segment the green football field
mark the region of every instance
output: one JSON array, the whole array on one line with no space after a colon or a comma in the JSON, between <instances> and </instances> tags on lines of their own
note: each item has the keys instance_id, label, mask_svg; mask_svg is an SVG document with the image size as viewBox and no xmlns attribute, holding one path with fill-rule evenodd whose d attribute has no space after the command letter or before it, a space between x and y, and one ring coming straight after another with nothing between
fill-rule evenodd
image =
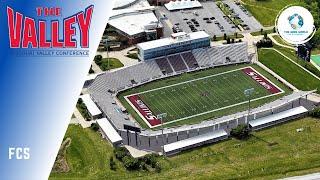
<instances>
[{"instance_id":1,"label":"green football field","mask_svg":"<svg viewBox=\"0 0 320 180\"><path fill-rule=\"evenodd\" d=\"M272 93L267 89L242 71L242 69L235 69L235 70L224 72L174 84L145 91L136 93L143 102L145 103L155 116L162 113L167 113L167 117L163 119L166 124L184 120L221 110L242 104L246 104L248 102L248 98L244 93L245 89L254 88L254 92L251 96L252 101L269 97L279 93Z\"/></svg>"}]
</instances>

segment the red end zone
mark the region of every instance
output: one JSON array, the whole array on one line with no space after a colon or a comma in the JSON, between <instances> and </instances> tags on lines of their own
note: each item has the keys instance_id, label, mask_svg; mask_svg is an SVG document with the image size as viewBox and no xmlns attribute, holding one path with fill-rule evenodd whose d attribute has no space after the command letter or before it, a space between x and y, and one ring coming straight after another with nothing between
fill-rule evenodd
<instances>
[{"instance_id":1,"label":"red end zone","mask_svg":"<svg viewBox=\"0 0 320 180\"><path fill-rule=\"evenodd\" d=\"M275 94L281 92L281 90L274 85L269 81L263 77L253 69L249 67L247 68L242 69L242 71L253 79L266 89L273 94Z\"/></svg>"},{"instance_id":2,"label":"red end zone","mask_svg":"<svg viewBox=\"0 0 320 180\"><path fill-rule=\"evenodd\" d=\"M161 124L161 121L158 119L156 117L148 107L140 98L138 95L127 96L128 99L140 113L149 123L152 127L153 126Z\"/></svg>"}]
</instances>

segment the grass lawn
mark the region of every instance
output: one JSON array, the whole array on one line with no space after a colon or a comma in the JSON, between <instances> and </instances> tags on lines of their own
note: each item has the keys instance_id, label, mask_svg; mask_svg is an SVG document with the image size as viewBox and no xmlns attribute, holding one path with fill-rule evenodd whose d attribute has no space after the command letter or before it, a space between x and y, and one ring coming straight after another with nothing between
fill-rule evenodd
<instances>
[{"instance_id":1,"label":"grass lawn","mask_svg":"<svg viewBox=\"0 0 320 180\"><path fill-rule=\"evenodd\" d=\"M258 36L266 34L264 33L269 34L274 33L274 30L273 29L269 29L267 30L263 30L262 34L261 31L260 31L249 33L253 36Z\"/></svg>"},{"instance_id":2,"label":"grass lawn","mask_svg":"<svg viewBox=\"0 0 320 180\"><path fill-rule=\"evenodd\" d=\"M130 58L133 59L138 59L138 54L136 53L129 53L125 56Z\"/></svg>"},{"instance_id":3,"label":"grass lawn","mask_svg":"<svg viewBox=\"0 0 320 180\"><path fill-rule=\"evenodd\" d=\"M102 58L101 61L95 63L100 67L100 68L102 71L106 71L112 69L119 68L124 66L120 61L119 59L115 58ZM109 59L109 64L108 62Z\"/></svg>"},{"instance_id":4,"label":"grass lawn","mask_svg":"<svg viewBox=\"0 0 320 180\"><path fill-rule=\"evenodd\" d=\"M185 73L181 75L149 83L123 92L118 95L118 98L131 115L136 119L143 128L149 128L141 118L134 110L125 99L124 96L133 94L162 87L172 85L183 82L200 78L215 74L232 70L237 69L248 66L248 63L243 65L238 65L215 68L212 68L207 70L190 73ZM247 103L239 105L212 112L194 117L191 117L185 120L170 123L163 126L167 127L178 126L186 124L192 124L201 122L201 121L219 117L237 112L247 110ZM226 86L222 88L219 84L219 90L213 92L215 94L219 93L221 96L217 97L224 100L235 101L243 99L243 94L242 90L238 90L237 96L234 96L235 90L237 88L243 89L245 85L252 86L242 81L245 84L240 85L236 82L233 83L238 85L239 87L234 86L227 83L222 83ZM291 91L281 83L279 82L269 74L264 71L256 65L249 65L252 67L274 83L279 87L285 91L285 93L267 98L258 100L251 103L252 107L257 107L268 102L275 100L284 95L291 93ZM216 102L211 104L207 104L207 109L214 106L218 106L218 99ZM228 88L230 88L233 87L232 94ZM225 94L220 89L227 90ZM168 100L168 103L175 100ZM200 89L199 93L195 95L199 97ZM174 117L170 117L170 120L174 119ZM261 88L256 87L257 91ZM198 105L201 101L197 101ZM196 98L193 95L192 98ZM163 101L162 104L166 104ZM186 102L184 106L187 106ZM194 111L193 114L197 114ZM225 103L229 104L227 102L222 102ZM230 93L228 96L226 94ZM200 108L204 105L203 105L198 108ZM238 98L238 100L235 99Z\"/></svg>"},{"instance_id":5,"label":"grass lawn","mask_svg":"<svg viewBox=\"0 0 320 180\"><path fill-rule=\"evenodd\" d=\"M314 66L309 62L307 62L302 59L298 57L295 51L295 50L290 49L283 47L275 45L274 48L278 50L302 66L310 71L317 76L320 77L320 71Z\"/></svg>"},{"instance_id":6,"label":"grass lawn","mask_svg":"<svg viewBox=\"0 0 320 180\"><path fill-rule=\"evenodd\" d=\"M304 118L258 132L254 132L252 137L245 141L232 139L215 144L191 150L170 158L161 159L162 170L159 174L155 172L133 171L126 171L116 159L117 170L112 172L109 168L109 158L112 154L113 148L95 132L90 129L83 129L79 126L74 125L70 125L65 136L71 138L71 143L66 152L66 158L71 171L64 173L52 173L49 179L176 179L180 178L201 179L273 179L306 174L320 171L320 158L319 153L320 145L319 141L320 137L320 119ZM295 132L299 128L304 128L305 130L301 132Z\"/></svg>"},{"instance_id":7,"label":"grass lawn","mask_svg":"<svg viewBox=\"0 0 320 180\"><path fill-rule=\"evenodd\" d=\"M229 39L237 39L245 37L241 34L237 34L237 38L234 34L232 35L227 35L227 39L229 36ZM224 40L224 36L219 36L218 38L217 36L215 40L213 38L210 40L214 41L220 41Z\"/></svg>"},{"instance_id":8,"label":"grass lawn","mask_svg":"<svg viewBox=\"0 0 320 180\"><path fill-rule=\"evenodd\" d=\"M259 61L263 63L265 65L290 83L296 87L301 90L311 90L318 89L318 94L320 91L320 81L308 73L298 66L294 64L289 60L277 52L271 49L259 49Z\"/></svg>"},{"instance_id":9,"label":"grass lawn","mask_svg":"<svg viewBox=\"0 0 320 180\"><path fill-rule=\"evenodd\" d=\"M320 54L320 48L313 48L311 53L313 54L311 55L316 55Z\"/></svg>"},{"instance_id":10,"label":"grass lawn","mask_svg":"<svg viewBox=\"0 0 320 180\"><path fill-rule=\"evenodd\" d=\"M276 0L265 0L261 1L253 0L242 0L243 4L246 8L247 10L251 12L254 17L264 26L274 26L276 17L281 9L288 5L302 5L304 1L300 0L280 0L282 1Z\"/></svg>"},{"instance_id":11,"label":"grass lawn","mask_svg":"<svg viewBox=\"0 0 320 180\"><path fill-rule=\"evenodd\" d=\"M279 43L284 45L291 46L292 46L292 45L286 42L278 35L273 35L272 37Z\"/></svg>"}]
</instances>

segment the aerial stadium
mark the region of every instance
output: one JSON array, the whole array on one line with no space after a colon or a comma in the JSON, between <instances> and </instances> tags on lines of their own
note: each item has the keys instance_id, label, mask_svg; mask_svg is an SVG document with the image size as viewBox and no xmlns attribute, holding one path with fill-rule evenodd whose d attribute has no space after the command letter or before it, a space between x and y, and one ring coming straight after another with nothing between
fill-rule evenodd
<instances>
[{"instance_id":1,"label":"aerial stadium","mask_svg":"<svg viewBox=\"0 0 320 180\"><path fill-rule=\"evenodd\" d=\"M157 8L149 5L148 1L130 1L127 6L122 5L114 9L115 15L111 17L109 24L123 32L133 30L129 27L121 27L123 17L129 25L139 14L148 15L160 21L153 21L157 28L161 27L161 31L154 29L154 39L150 39L151 29L140 28L139 40L128 37L136 48L138 63L118 70L101 73L95 77L87 87L89 94L104 120L97 120L98 124L110 123L117 133L118 139L122 139L120 144L129 145L138 149L152 151L170 155L175 154L189 148L227 138L231 130L241 124L247 124L253 129L261 129L304 114L315 106L306 97L315 91L296 91L276 74L264 66L256 62L256 50L253 42L236 40L231 43L221 44L212 42L213 36L238 32L253 32L262 27L253 16L236 3L232 1L226 1L221 4L217 2L181 1L171 1ZM239 12L237 18L242 22L238 24L230 18L225 16L219 6L232 7L233 12ZM287 113L288 117L278 119L276 114ZM191 28L183 25L183 23L190 24L189 19L197 28ZM214 6L215 11L211 15L206 7ZM195 142L190 145L174 145L180 142ZM107 138L108 130L101 128ZM219 22L213 26L208 21ZM175 24L170 29L167 24ZM139 24L144 27L152 27L143 25L143 21ZM163 32L159 37L157 32ZM296 107L300 111L294 111ZM178 26L180 31L176 32ZM201 21L205 21L204 25Z\"/></svg>"},{"instance_id":2,"label":"aerial stadium","mask_svg":"<svg viewBox=\"0 0 320 180\"><path fill-rule=\"evenodd\" d=\"M125 147L133 157L140 158L139 152L158 154L168 157L172 156L182 162L186 156L190 162L198 158L209 164L214 164L226 158L231 165L235 159L222 151L245 151L243 156L247 157L247 152L254 151L257 159L261 158L258 151L266 154L281 142L265 140L266 136L255 135L260 132L268 132L276 139L281 128L287 131L281 133L291 144L299 135L290 138L293 133L307 129L304 125L300 128L295 124L295 129L288 132L285 127L304 118L309 118L309 114L319 107L320 99L319 91L320 85L318 54L311 55L310 49L300 52L299 47L285 43L277 33L273 23L278 12L288 4L283 3L275 4L269 1L258 9L260 2L223 0L224 1L208 1L186 0L177 1L163 0L120 0L114 9L101 42L102 51L98 51L92 67L93 72L88 77L80 98L86 106L88 117L84 123L79 122L84 128L96 123L100 135L114 148ZM234 140L233 130L245 126L253 134L248 142L235 140L232 145L226 145L230 139ZM105 70L98 64L104 60L115 67ZM270 13L273 17L271 24L266 16L260 17L259 12ZM245 179L257 177L257 172L250 176L246 170L241 176ZM119 59L123 65L116 68L113 59ZM213 162L209 161L214 157L217 157L219 153L224 154ZM231 178L239 178L235 169ZM173 169L169 164L176 161L171 159L165 164ZM311 57L311 61L305 60L302 56ZM261 149L249 145L258 144ZM260 141L268 145L261 147ZM263 169L268 169L259 165L258 161L256 165ZM96 61L98 55L102 60ZM242 146L247 146L252 149L246 149ZM272 7L277 14L273 14ZM310 128L315 129L316 125Z\"/></svg>"}]
</instances>

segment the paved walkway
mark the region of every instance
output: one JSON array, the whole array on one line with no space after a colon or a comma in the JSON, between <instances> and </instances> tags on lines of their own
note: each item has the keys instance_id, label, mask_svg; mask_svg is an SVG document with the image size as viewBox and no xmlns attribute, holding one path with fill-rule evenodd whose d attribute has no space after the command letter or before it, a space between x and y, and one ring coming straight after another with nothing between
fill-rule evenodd
<instances>
[{"instance_id":1,"label":"paved walkway","mask_svg":"<svg viewBox=\"0 0 320 180\"><path fill-rule=\"evenodd\" d=\"M91 124L95 121L87 121L83 118L81 114L78 110L79 109L75 108L74 113L75 116L78 121L78 122L83 128L87 128L91 126Z\"/></svg>"},{"instance_id":2,"label":"paved walkway","mask_svg":"<svg viewBox=\"0 0 320 180\"><path fill-rule=\"evenodd\" d=\"M92 62L92 70L96 73L101 73L102 71L98 65L96 64L94 60Z\"/></svg>"},{"instance_id":3,"label":"paved walkway","mask_svg":"<svg viewBox=\"0 0 320 180\"><path fill-rule=\"evenodd\" d=\"M320 173L312 173L314 174L310 174L301 176L297 176L281 179L284 180L319 180L320 178Z\"/></svg>"},{"instance_id":4,"label":"paved walkway","mask_svg":"<svg viewBox=\"0 0 320 180\"><path fill-rule=\"evenodd\" d=\"M284 47L290 49L296 50L296 48L291 46L285 45L280 43L276 40L275 40L273 36L278 34L274 33L273 33L271 34L266 35L271 39L273 43L279 46Z\"/></svg>"},{"instance_id":5,"label":"paved walkway","mask_svg":"<svg viewBox=\"0 0 320 180\"><path fill-rule=\"evenodd\" d=\"M134 65L140 62L136 59L132 59L127 57L126 56L129 50L131 50L135 48L136 47L130 47L119 51L109 51L109 57L111 57L119 59L124 66L125 67ZM102 55L103 58L107 58L108 56L106 51L104 52L97 52L96 55Z\"/></svg>"},{"instance_id":6,"label":"paved walkway","mask_svg":"<svg viewBox=\"0 0 320 180\"><path fill-rule=\"evenodd\" d=\"M137 158L145 156L146 154L150 154L152 152L142 151L144 150L139 150L131 146L125 145L124 145L128 150L132 156L132 157Z\"/></svg>"}]
</instances>

